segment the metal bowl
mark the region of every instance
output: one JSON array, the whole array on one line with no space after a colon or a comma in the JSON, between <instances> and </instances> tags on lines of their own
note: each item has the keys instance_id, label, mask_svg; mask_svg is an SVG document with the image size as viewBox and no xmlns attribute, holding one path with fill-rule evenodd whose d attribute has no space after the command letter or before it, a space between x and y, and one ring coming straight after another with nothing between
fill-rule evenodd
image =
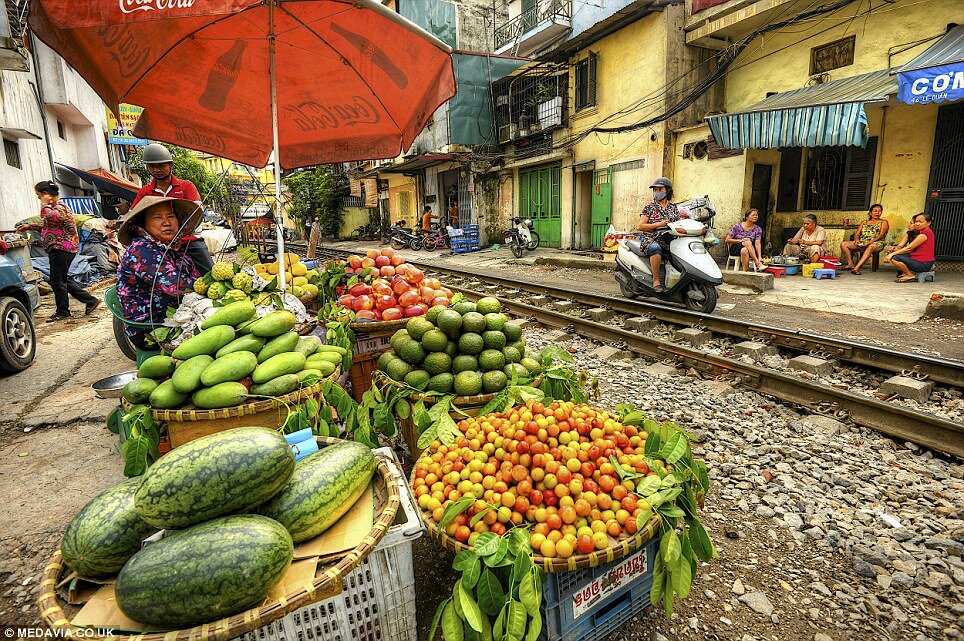
<instances>
[{"instance_id":1,"label":"metal bowl","mask_svg":"<svg viewBox=\"0 0 964 641\"><path fill-rule=\"evenodd\" d=\"M97 396L101 398L120 398L125 385L137 378L137 370L113 375L99 380L93 383L91 387Z\"/></svg>"},{"instance_id":2,"label":"metal bowl","mask_svg":"<svg viewBox=\"0 0 964 641\"><path fill-rule=\"evenodd\" d=\"M776 255L771 257L771 264L776 265L780 265L784 264L784 257L781 255Z\"/></svg>"},{"instance_id":3,"label":"metal bowl","mask_svg":"<svg viewBox=\"0 0 964 641\"><path fill-rule=\"evenodd\" d=\"M796 265L800 264L800 258L795 256L785 256L784 259L784 265Z\"/></svg>"}]
</instances>

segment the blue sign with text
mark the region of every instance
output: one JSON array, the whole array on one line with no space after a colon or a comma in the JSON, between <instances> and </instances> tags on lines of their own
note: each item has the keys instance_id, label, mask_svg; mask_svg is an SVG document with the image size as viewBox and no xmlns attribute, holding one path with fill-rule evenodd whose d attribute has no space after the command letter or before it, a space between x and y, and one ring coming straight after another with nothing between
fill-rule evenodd
<instances>
[{"instance_id":1,"label":"blue sign with text","mask_svg":"<svg viewBox=\"0 0 964 641\"><path fill-rule=\"evenodd\" d=\"M902 102L908 104L923 104L964 99L964 62L951 64L898 73L898 99Z\"/></svg>"}]
</instances>

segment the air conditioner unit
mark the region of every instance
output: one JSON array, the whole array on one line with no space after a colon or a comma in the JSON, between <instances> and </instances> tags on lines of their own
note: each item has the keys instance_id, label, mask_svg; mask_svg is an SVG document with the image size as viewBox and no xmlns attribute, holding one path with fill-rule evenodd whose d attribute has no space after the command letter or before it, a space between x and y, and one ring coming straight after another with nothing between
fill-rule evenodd
<instances>
[{"instance_id":1,"label":"air conditioner unit","mask_svg":"<svg viewBox=\"0 0 964 641\"><path fill-rule=\"evenodd\" d=\"M517 126L514 124L507 124L499 127L498 133L499 143L505 143L509 142L517 137Z\"/></svg>"},{"instance_id":2,"label":"air conditioner unit","mask_svg":"<svg viewBox=\"0 0 964 641\"><path fill-rule=\"evenodd\" d=\"M506 93L506 95L500 95L496 96L495 103L496 107L505 106L509 104L509 97Z\"/></svg>"}]
</instances>

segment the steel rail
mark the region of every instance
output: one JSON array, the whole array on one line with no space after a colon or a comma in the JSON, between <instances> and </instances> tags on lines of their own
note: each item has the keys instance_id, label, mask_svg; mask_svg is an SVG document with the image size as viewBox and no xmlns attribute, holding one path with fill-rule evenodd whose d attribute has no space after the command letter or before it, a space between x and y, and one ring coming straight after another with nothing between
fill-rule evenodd
<instances>
[{"instance_id":1,"label":"steel rail","mask_svg":"<svg viewBox=\"0 0 964 641\"><path fill-rule=\"evenodd\" d=\"M964 387L964 363L945 358L914 354L893 349L806 332L754 323L647 302L583 292L553 285L523 283L507 277L461 268L457 269L414 261L407 261L423 269L461 278L471 278L517 290L550 296L597 307L605 307L621 313L638 315L645 313L659 321L686 326L698 326L718 334L759 341L798 351L823 353L828 357L899 374L912 372L918 376L925 376L933 381L956 387ZM324 248L335 255L351 255L348 251Z\"/></svg>"}]
</instances>

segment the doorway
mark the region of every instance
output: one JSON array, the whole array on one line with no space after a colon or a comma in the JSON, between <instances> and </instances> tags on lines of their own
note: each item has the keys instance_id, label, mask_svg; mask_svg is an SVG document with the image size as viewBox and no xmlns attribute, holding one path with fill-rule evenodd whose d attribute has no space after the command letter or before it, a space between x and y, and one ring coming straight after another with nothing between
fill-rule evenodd
<instances>
[{"instance_id":1,"label":"doorway","mask_svg":"<svg viewBox=\"0 0 964 641\"><path fill-rule=\"evenodd\" d=\"M603 242L611 224L612 212L612 167L596 170L593 175L592 202L592 246L599 249L603 248Z\"/></svg>"},{"instance_id":2,"label":"doorway","mask_svg":"<svg viewBox=\"0 0 964 641\"><path fill-rule=\"evenodd\" d=\"M575 178L576 227L573 246L578 249L585 249L592 246L592 182L593 172L589 170L576 171Z\"/></svg>"},{"instance_id":3,"label":"doorway","mask_svg":"<svg viewBox=\"0 0 964 641\"><path fill-rule=\"evenodd\" d=\"M560 200L561 182L561 162L519 171L519 217L530 218L533 222L535 230L539 235L543 246L559 248L561 241L561 204Z\"/></svg>"},{"instance_id":4,"label":"doorway","mask_svg":"<svg viewBox=\"0 0 964 641\"><path fill-rule=\"evenodd\" d=\"M762 230L766 230L767 221L770 213L770 194L772 182L773 166L768 164L754 164L751 187L750 208L758 209L759 217L757 224Z\"/></svg>"},{"instance_id":5,"label":"doorway","mask_svg":"<svg viewBox=\"0 0 964 641\"><path fill-rule=\"evenodd\" d=\"M964 260L964 104L953 104L939 107L928 192L927 211L933 215L932 227L936 229L935 256L938 260Z\"/></svg>"}]
</instances>

